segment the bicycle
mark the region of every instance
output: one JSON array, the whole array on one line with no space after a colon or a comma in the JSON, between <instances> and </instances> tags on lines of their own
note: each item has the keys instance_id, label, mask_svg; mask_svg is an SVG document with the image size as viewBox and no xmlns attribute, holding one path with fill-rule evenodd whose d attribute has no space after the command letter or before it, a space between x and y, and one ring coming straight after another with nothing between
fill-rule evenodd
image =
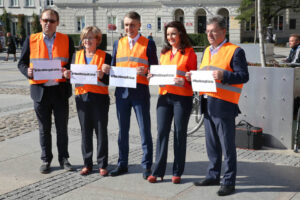
<instances>
[{"instance_id":1,"label":"bicycle","mask_svg":"<svg viewBox=\"0 0 300 200\"><path fill-rule=\"evenodd\" d=\"M200 114L200 98L198 92L194 92L193 97L193 104L191 112L188 126L187 133L188 136L194 133L202 126L204 119L204 118L203 114ZM171 130L174 131L173 127L172 126Z\"/></svg>"}]
</instances>

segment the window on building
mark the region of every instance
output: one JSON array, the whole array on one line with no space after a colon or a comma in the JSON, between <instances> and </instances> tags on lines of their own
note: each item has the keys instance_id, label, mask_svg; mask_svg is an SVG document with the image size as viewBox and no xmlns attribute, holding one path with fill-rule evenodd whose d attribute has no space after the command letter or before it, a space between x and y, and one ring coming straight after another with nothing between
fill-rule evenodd
<instances>
[{"instance_id":1,"label":"window on building","mask_svg":"<svg viewBox=\"0 0 300 200\"><path fill-rule=\"evenodd\" d=\"M15 7L19 6L19 0L10 0L10 6Z\"/></svg>"},{"instance_id":2,"label":"window on building","mask_svg":"<svg viewBox=\"0 0 300 200\"><path fill-rule=\"evenodd\" d=\"M54 4L54 0L46 0L46 5L49 6L53 6Z\"/></svg>"},{"instance_id":3,"label":"window on building","mask_svg":"<svg viewBox=\"0 0 300 200\"><path fill-rule=\"evenodd\" d=\"M0 0L0 6L3 7L3 0Z\"/></svg>"},{"instance_id":4,"label":"window on building","mask_svg":"<svg viewBox=\"0 0 300 200\"><path fill-rule=\"evenodd\" d=\"M33 7L34 5L34 0L26 0L25 2L25 6L29 7Z\"/></svg>"},{"instance_id":5,"label":"window on building","mask_svg":"<svg viewBox=\"0 0 300 200\"><path fill-rule=\"evenodd\" d=\"M296 29L296 19L290 19L289 22L289 29Z\"/></svg>"},{"instance_id":6,"label":"window on building","mask_svg":"<svg viewBox=\"0 0 300 200\"><path fill-rule=\"evenodd\" d=\"M16 36L17 30L17 22L12 22L11 30L11 34L14 36Z\"/></svg>"},{"instance_id":7,"label":"window on building","mask_svg":"<svg viewBox=\"0 0 300 200\"><path fill-rule=\"evenodd\" d=\"M77 17L77 31L80 32L85 26L85 17L81 16L79 17Z\"/></svg>"},{"instance_id":8,"label":"window on building","mask_svg":"<svg viewBox=\"0 0 300 200\"><path fill-rule=\"evenodd\" d=\"M160 32L161 30L161 17L157 17L157 31Z\"/></svg>"},{"instance_id":9,"label":"window on building","mask_svg":"<svg viewBox=\"0 0 300 200\"><path fill-rule=\"evenodd\" d=\"M274 19L274 25L273 29L278 31L279 30L283 30L283 16L275 16Z\"/></svg>"},{"instance_id":10,"label":"window on building","mask_svg":"<svg viewBox=\"0 0 300 200\"><path fill-rule=\"evenodd\" d=\"M116 16L108 16L107 19L108 25L108 29L111 30L116 30Z\"/></svg>"},{"instance_id":11,"label":"window on building","mask_svg":"<svg viewBox=\"0 0 300 200\"><path fill-rule=\"evenodd\" d=\"M250 21L250 25L251 31L254 31L255 29L255 16L252 16Z\"/></svg>"},{"instance_id":12,"label":"window on building","mask_svg":"<svg viewBox=\"0 0 300 200\"><path fill-rule=\"evenodd\" d=\"M245 21L245 31L250 31L250 21Z\"/></svg>"},{"instance_id":13,"label":"window on building","mask_svg":"<svg viewBox=\"0 0 300 200\"><path fill-rule=\"evenodd\" d=\"M27 22L26 27L26 31L27 35L30 35L31 33L31 23L29 22Z\"/></svg>"},{"instance_id":14,"label":"window on building","mask_svg":"<svg viewBox=\"0 0 300 200\"><path fill-rule=\"evenodd\" d=\"M246 21L245 24L245 31L254 31L255 29L255 16L252 16L249 21Z\"/></svg>"},{"instance_id":15,"label":"window on building","mask_svg":"<svg viewBox=\"0 0 300 200\"><path fill-rule=\"evenodd\" d=\"M121 29L124 30L124 20L122 18L121 23Z\"/></svg>"}]
</instances>

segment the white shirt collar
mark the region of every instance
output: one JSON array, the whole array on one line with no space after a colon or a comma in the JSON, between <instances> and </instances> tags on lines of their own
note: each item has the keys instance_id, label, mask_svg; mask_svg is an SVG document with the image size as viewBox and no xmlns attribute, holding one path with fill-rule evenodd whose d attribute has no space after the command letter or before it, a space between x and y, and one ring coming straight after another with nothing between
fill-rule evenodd
<instances>
[{"instance_id":1,"label":"white shirt collar","mask_svg":"<svg viewBox=\"0 0 300 200\"><path fill-rule=\"evenodd\" d=\"M212 46L210 46L210 50L211 54L212 55L216 54L221 47L227 42L227 39L226 39L215 48Z\"/></svg>"},{"instance_id":2,"label":"white shirt collar","mask_svg":"<svg viewBox=\"0 0 300 200\"><path fill-rule=\"evenodd\" d=\"M128 38L129 44L131 40L134 40L134 43L136 43L140 36L140 34L138 33L135 38L130 38L128 35Z\"/></svg>"},{"instance_id":3,"label":"white shirt collar","mask_svg":"<svg viewBox=\"0 0 300 200\"><path fill-rule=\"evenodd\" d=\"M43 32L43 39L46 39L44 38L51 40L51 39L55 39L56 35L56 31L50 39L47 35L46 36Z\"/></svg>"}]
</instances>

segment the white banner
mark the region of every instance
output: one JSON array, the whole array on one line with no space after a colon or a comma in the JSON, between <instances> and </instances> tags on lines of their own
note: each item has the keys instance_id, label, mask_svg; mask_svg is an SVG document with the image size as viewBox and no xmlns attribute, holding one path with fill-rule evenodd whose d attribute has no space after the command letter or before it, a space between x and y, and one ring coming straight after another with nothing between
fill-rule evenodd
<instances>
[{"instance_id":1,"label":"white banner","mask_svg":"<svg viewBox=\"0 0 300 200\"><path fill-rule=\"evenodd\" d=\"M109 86L124 87L132 88L136 88L136 84L137 84L136 80L137 74L136 68L124 67L113 67L112 65L110 72Z\"/></svg>"},{"instance_id":2,"label":"white banner","mask_svg":"<svg viewBox=\"0 0 300 200\"><path fill-rule=\"evenodd\" d=\"M40 61L32 61L33 65L33 74L34 80L45 80L60 79L62 78L62 74L61 61L59 60L42 60L44 61L38 60Z\"/></svg>"},{"instance_id":3,"label":"white banner","mask_svg":"<svg viewBox=\"0 0 300 200\"><path fill-rule=\"evenodd\" d=\"M176 76L177 66L175 65L151 65L150 68L150 74L152 74L152 77L150 78L149 85L173 85L175 84L174 79Z\"/></svg>"},{"instance_id":4,"label":"white banner","mask_svg":"<svg viewBox=\"0 0 300 200\"><path fill-rule=\"evenodd\" d=\"M97 65L76 64L71 64L71 68L70 79L71 83L76 84L91 84L96 85L97 83Z\"/></svg>"},{"instance_id":5,"label":"white banner","mask_svg":"<svg viewBox=\"0 0 300 200\"><path fill-rule=\"evenodd\" d=\"M216 92L216 83L212 75L213 71L200 70L198 71L191 71L191 79L193 91L204 92Z\"/></svg>"}]
</instances>

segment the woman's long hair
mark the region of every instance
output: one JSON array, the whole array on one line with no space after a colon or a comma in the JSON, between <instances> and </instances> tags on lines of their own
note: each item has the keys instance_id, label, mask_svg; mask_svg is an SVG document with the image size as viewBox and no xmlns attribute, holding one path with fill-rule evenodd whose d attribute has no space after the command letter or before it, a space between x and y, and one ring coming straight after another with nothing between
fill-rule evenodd
<instances>
[{"instance_id":1,"label":"woman's long hair","mask_svg":"<svg viewBox=\"0 0 300 200\"><path fill-rule=\"evenodd\" d=\"M167 38L167 29L170 27L175 28L178 30L179 34L180 42L178 51L179 50L183 55L185 52L185 48L190 47L191 47L191 44L189 39L185 28L181 22L175 21L170 21L164 28L164 38L165 42L164 46L161 51L162 55L163 54L172 49L172 47L168 41Z\"/></svg>"}]
</instances>

